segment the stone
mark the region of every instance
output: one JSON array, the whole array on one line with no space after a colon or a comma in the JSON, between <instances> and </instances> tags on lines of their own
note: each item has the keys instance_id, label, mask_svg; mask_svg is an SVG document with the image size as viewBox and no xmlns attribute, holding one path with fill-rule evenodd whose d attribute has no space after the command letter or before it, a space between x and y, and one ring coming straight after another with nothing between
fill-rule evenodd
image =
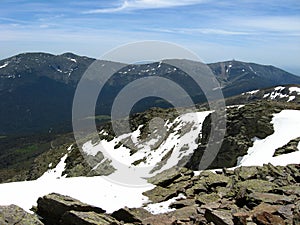
<instances>
[{"instance_id":1,"label":"stone","mask_svg":"<svg viewBox=\"0 0 300 225\"><path fill-rule=\"evenodd\" d=\"M145 225L167 225L174 224L176 220L175 218L169 215L165 214L157 214L159 215L154 215L148 218L144 219L142 224Z\"/></svg>"},{"instance_id":2,"label":"stone","mask_svg":"<svg viewBox=\"0 0 300 225\"><path fill-rule=\"evenodd\" d=\"M120 225L123 224L108 215L92 212L83 212L73 211L69 211L64 214L61 219L59 224L64 225Z\"/></svg>"},{"instance_id":3,"label":"stone","mask_svg":"<svg viewBox=\"0 0 300 225\"><path fill-rule=\"evenodd\" d=\"M295 225L300 224L300 201L298 201L295 205L293 212L293 224Z\"/></svg>"},{"instance_id":4,"label":"stone","mask_svg":"<svg viewBox=\"0 0 300 225\"><path fill-rule=\"evenodd\" d=\"M11 224L18 225L43 225L43 224L35 215L27 213L26 211L19 207L15 205L10 205L6 206L0 206L0 224L3 225L13 225Z\"/></svg>"},{"instance_id":5,"label":"stone","mask_svg":"<svg viewBox=\"0 0 300 225\"><path fill-rule=\"evenodd\" d=\"M126 207L124 208L122 208L116 211L111 214L112 217L119 221L122 221L126 223L141 223L144 218L150 217L153 215L150 213L143 208L135 209L130 209Z\"/></svg>"},{"instance_id":6,"label":"stone","mask_svg":"<svg viewBox=\"0 0 300 225\"><path fill-rule=\"evenodd\" d=\"M177 183L170 185L166 188L159 186L157 186L153 189L147 191L142 194L146 196L154 203L156 203L168 200L171 198L178 196L179 193L185 193L186 188L190 185L189 182L179 182L181 183Z\"/></svg>"},{"instance_id":7,"label":"stone","mask_svg":"<svg viewBox=\"0 0 300 225\"><path fill-rule=\"evenodd\" d=\"M252 180L241 181L243 182L238 182L235 186L238 190L242 188L246 188L247 192L268 192L272 190L277 187L277 185L271 182L263 180L257 179L250 179Z\"/></svg>"},{"instance_id":8,"label":"stone","mask_svg":"<svg viewBox=\"0 0 300 225\"><path fill-rule=\"evenodd\" d=\"M297 197L293 196L285 196L276 194L268 193L262 193L256 192L248 195L248 201L256 202L259 203L263 202L272 204L287 204L292 203L295 199Z\"/></svg>"},{"instance_id":9,"label":"stone","mask_svg":"<svg viewBox=\"0 0 300 225\"><path fill-rule=\"evenodd\" d=\"M219 195L215 193L210 193L212 194L202 194L196 197L196 203L200 205L208 204L211 203L220 201L220 197Z\"/></svg>"},{"instance_id":10,"label":"stone","mask_svg":"<svg viewBox=\"0 0 300 225\"><path fill-rule=\"evenodd\" d=\"M280 217L276 215L271 214L267 212L264 212L254 215L253 220L255 222L259 225L285 225L285 224L284 220Z\"/></svg>"},{"instance_id":11,"label":"stone","mask_svg":"<svg viewBox=\"0 0 300 225\"><path fill-rule=\"evenodd\" d=\"M292 224L293 218L293 210L295 206L292 204L288 205L285 205L280 207L277 211L280 216L285 219L285 220L288 224Z\"/></svg>"},{"instance_id":12,"label":"stone","mask_svg":"<svg viewBox=\"0 0 300 225\"><path fill-rule=\"evenodd\" d=\"M194 182L192 186L193 187L188 188L186 191L186 195L189 196L194 196L198 194L203 192L206 193L207 191L206 185L204 181L203 180L199 180L195 182Z\"/></svg>"},{"instance_id":13,"label":"stone","mask_svg":"<svg viewBox=\"0 0 300 225\"><path fill-rule=\"evenodd\" d=\"M287 195L295 195L300 196L300 187L299 183L298 185L294 184L296 185L291 185L279 187L276 188L272 191L275 193Z\"/></svg>"},{"instance_id":14,"label":"stone","mask_svg":"<svg viewBox=\"0 0 300 225\"><path fill-rule=\"evenodd\" d=\"M250 213L248 212L236 212L238 213L234 213L233 216L233 221L235 225L247 225L247 218L251 217L250 216Z\"/></svg>"},{"instance_id":15,"label":"stone","mask_svg":"<svg viewBox=\"0 0 300 225\"><path fill-rule=\"evenodd\" d=\"M264 203L261 203L261 204L253 208L253 211L252 209L251 214L255 214L263 212L272 213L270 214L275 213L279 210L281 206L279 205L272 205Z\"/></svg>"},{"instance_id":16,"label":"stone","mask_svg":"<svg viewBox=\"0 0 300 225\"><path fill-rule=\"evenodd\" d=\"M219 174L216 174L210 171L205 171L200 174L200 177L204 177L203 179L209 189L210 188L220 186L226 186L229 182L229 178L227 176Z\"/></svg>"},{"instance_id":17,"label":"stone","mask_svg":"<svg viewBox=\"0 0 300 225\"><path fill-rule=\"evenodd\" d=\"M216 210L206 209L205 213L205 217L208 222L213 222L214 224L221 225L234 225L232 216L230 212L226 211Z\"/></svg>"},{"instance_id":18,"label":"stone","mask_svg":"<svg viewBox=\"0 0 300 225\"><path fill-rule=\"evenodd\" d=\"M169 207L172 208L178 209L188 206L192 206L196 204L194 199L181 199L183 200L179 200L173 203L171 203Z\"/></svg>"},{"instance_id":19,"label":"stone","mask_svg":"<svg viewBox=\"0 0 300 225\"><path fill-rule=\"evenodd\" d=\"M175 180L180 178L181 177L185 176L192 177L193 175L193 171L187 169L182 167L173 167L160 173L152 177L147 179L149 183L159 186L164 187L166 187L173 183Z\"/></svg>"},{"instance_id":20,"label":"stone","mask_svg":"<svg viewBox=\"0 0 300 225\"><path fill-rule=\"evenodd\" d=\"M51 223L55 224L58 223L64 214L69 211L76 211L87 212L92 211L98 213L104 213L105 211L103 209L83 203L78 200L75 199L68 196L61 195L61 194L52 193L50 194L45 196L38 199L37 211L36 213L44 219L42 220L48 222L46 223Z\"/></svg>"},{"instance_id":21,"label":"stone","mask_svg":"<svg viewBox=\"0 0 300 225\"><path fill-rule=\"evenodd\" d=\"M250 179L256 178L258 171L257 167L251 166L253 167L239 167L234 170L234 173L238 178L239 179L243 181Z\"/></svg>"},{"instance_id":22,"label":"stone","mask_svg":"<svg viewBox=\"0 0 300 225\"><path fill-rule=\"evenodd\" d=\"M188 222L194 218L196 218L198 214L198 212L196 206L189 206L181 208L167 214L171 217L174 218L175 218L176 221L187 222Z\"/></svg>"}]
</instances>

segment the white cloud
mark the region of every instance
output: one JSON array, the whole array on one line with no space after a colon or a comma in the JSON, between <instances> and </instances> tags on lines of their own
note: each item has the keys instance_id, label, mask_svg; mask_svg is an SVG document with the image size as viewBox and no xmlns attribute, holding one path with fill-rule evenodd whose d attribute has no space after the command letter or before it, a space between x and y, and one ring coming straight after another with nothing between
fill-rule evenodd
<instances>
[{"instance_id":1,"label":"white cloud","mask_svg":"<svg viewBox=\"0 0 300 225\"><path fill-rule=\"evenodd\" d=\"M121 5L114 8L107 8L91 10L85 12L83 12L88 14L99 13L109 13L118 12L126 10L150 9L165 8L182 6L198 4L205 2L207 0L179 0L181 1L175 0L125 0Z\"/></svg>"}]
</instances>

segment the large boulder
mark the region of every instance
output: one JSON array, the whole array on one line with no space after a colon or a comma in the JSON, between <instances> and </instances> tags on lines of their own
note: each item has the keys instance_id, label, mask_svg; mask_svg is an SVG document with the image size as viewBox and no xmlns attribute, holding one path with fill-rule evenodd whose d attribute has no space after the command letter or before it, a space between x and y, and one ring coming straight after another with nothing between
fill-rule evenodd
<instances>
[{"instance_id":1,"label":"large boulder","mask_svg":"<svg viewBox=\"0 0 300 225\"><path fill-rule=\"evenodd\" d=\"M126 207L116 211L111 214L112 217L119 221L122 221L126 223L141 223L143 219L147 218L152 216L152 214L142 208L138 208L130 209Z\"/></svg>"},{"instance_id":2,"label":"large boulder","mask_svg":"<svg viewBox=\"0 0 300 225\"><path fill-rule=\"evenodd\" d=\"M100 213L104 213L105 211L103 209L83 203L78 200L75 199L70 197L55 193L51 193L51 194L45 196L38 199L37 211L36 213L43 218L43 222L47 224L58 224L62 217L66 212L72 211L91 212Z\"/></svg>"}]
</instances>

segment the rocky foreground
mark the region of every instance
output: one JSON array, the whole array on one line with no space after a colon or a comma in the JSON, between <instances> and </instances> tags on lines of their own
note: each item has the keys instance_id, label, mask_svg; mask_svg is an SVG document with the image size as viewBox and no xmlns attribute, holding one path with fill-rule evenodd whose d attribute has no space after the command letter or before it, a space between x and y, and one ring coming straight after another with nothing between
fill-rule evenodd
<instances>
[{"instance_id":1,"label":"rocky foreground","mask_svg":"<svg viewBox=\"0 0 300 225\"><path fill-rule=\"evenodd\" d=\"M0 224L14 224L18 225L35 224L57 225L61 224L70 225L98 225L141 224L163 225L172 224L186 225L190 224L241 225L280 225L288 224L295 225L300 224L300 165L289 165L285 167L268 164L261 167L241 167L234 170L224 169L216 172L204 171L196 176L193 171L183 168L174 168L164 172L150 179L149 182L155 184L155 188L144 193L148 197L152 204L166 201L175 197L182 196L168 206L172 211L165 213L154 215L144 208L138 208L132 209L124 208L109 214L100 208L85 204L73 198L53 193L38 199L37 206L32 209L35 213L31 214L14 205L0 207Z\"/></svg>"}]
</instances>

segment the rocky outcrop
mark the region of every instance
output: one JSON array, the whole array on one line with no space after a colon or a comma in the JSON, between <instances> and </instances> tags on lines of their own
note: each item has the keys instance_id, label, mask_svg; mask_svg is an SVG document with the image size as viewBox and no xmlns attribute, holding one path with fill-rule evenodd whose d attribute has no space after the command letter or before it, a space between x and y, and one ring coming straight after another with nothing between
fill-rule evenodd
<instances>
[{"instance_id":1,"label":"rocky outcrop","mask_svg":"<svg viewBox=\"0 0 300 225\"><path fill-rule=\"evenodd\" d=\"M94 212L87 212L71 211L67 211L63 216L60 221L60 224L65 225L113 225L121 225L121 223L113 218L107 215Z\"/></svg>"},{"instance_id":2,"label":"rocky outcrop","mask_svg":"<svg viewBox=\"0 0 300 225\"><path fill-rule=\"evenodd\" d=\"M300 204L300 186L299 181L300 165L276 166L269 164L261 167L244 167L233 170L224 169L216 172L204 171L198 176L191 176L187 179L188 172L175 174L172 169L170 177L177 177L171 184L165 185L164 183L160 184L155 177L151 179L158 185L152 190L143 193L154 202L167 200L176 193L185 195L186 199L182 200L178 200L169 206L177 210L164 215L173 220L173 224L206 224L210 223L220 225L238 224L236 225L257 224L265 225L274 224L299 224L300 218L299 208ZM177 216L180 210L190 212L190 216ZM194 216L190 208L194 209ZM168 178L167 173L163 177Z\"/></svg>"},{"instance_id":3,"label":"rocky outcrop","mask_svg":"<svg viewBox=\"0 0 300 225\"><path fill-rule=\"evenodd\" d=\"M253 144L253 138L258 138L263 139L270 135L274 132L273 126L271 122L273 114L281 112L284 109L299 109L299 105L290 104L282 102L260 101L250 103L242 107L234 107L226 109L226 133L219 151L214 160L210 165L208 169L214 169L226 167L229 168L237 165L238 157L246 155L248 150ZM202 130L202 135L199 139L199 143L198 147L194 152L186 166L188 168L195 170L202 170L208 168L200 168L199 163L201 160L208 143L210 137L211 127L211 117L215 116L216 129L213 133L218 133L218 123L222 123L222 119L218 119L216 114L213 113L204 120ZM286 151L290 151L289 147Z\"/></svg>"},{"instance_id":4,"label":"rocky outcrop","mask_svg":"<svg viewBox=\"0 0 300 225\"><path fill-rule=\"evenodd\" d=\"M277 155L287 154L292 152L299 151L298 146L298 145L300 141L300 137L297 138L292 140L282 147L275 150L275 152L273 156L279 156Z\"/></svg>"},{"instance_id":5,"label":"rocky outcrop","mask_svg":"<svg viewBox=\"0 0 300 225\"><path fill-rule=\"evenodd\" d=\"M40 219L36 216L25 212L15 205L0 207L0 224L16 224L77 225L119 225L123 224L132 225L204 225L208 224L215 225L295 225L300 224L300 165L276 166L268 164L261 167L243 167L232 170L226 169L214 171L203 171L198 175L189 169L175 167L161 173L149 179L157 187L144 193L150 200L152 204L164 202L172 198L168 212L160 214L152 214L147 211L147 207L135 208L122 208L109 215L103 209L86 204L67 196L53 193L38 199L38 204L35 210ZM185 197L175 198L179 195Z\"/></svg>"},{"instance_id":6,"label":"rocky outcrop","mask_svg":"<svg viewBox=\"0 0 300 225\"><path fill-rule=\"evenodd\" d=\"M106 211L102 209L97 207L96 207L80 202L80 201L70 197L54 193L53 193L40 198L39 198L37 202L38 204L36 212L42 219L43 222L50 225L59 224L65 213L72 211L83 212L88 212L103 213Z\"/></svg>"},{"instance_id":7,"label":"rocky outcrop","mask_svg":"<svg viewBox=\"0 0 300 225\"><path fill-rule=\"evenodd\" d=\"M43 225L43 223L38 219L36 215L30 214L25 211L21 208L15 205L10 205L6 206L0 206L0 224L3 225Z\"/></svg>"}]
</instances>

